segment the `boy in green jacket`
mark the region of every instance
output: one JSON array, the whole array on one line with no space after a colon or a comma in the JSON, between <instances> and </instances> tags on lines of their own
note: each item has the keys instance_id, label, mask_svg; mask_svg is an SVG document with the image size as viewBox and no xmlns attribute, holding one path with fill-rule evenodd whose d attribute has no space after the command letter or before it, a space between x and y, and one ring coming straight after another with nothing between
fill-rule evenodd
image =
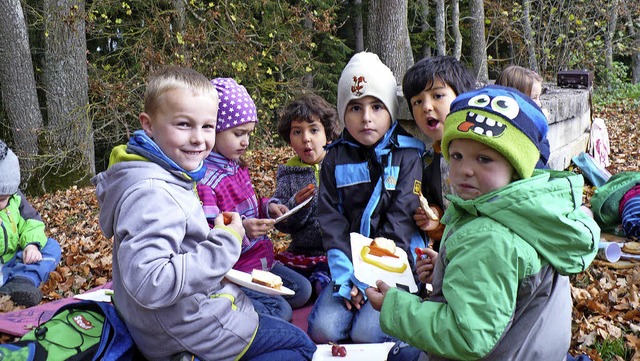
<instances>
[{"instance_id":1,"label":"boy in green jacket","mask_svg":"<svg viewBox=\"0 0 640 361\"><path fill-rule=\"evenodd\" d=\"M432 276L434 291L427 301L377 281L377 287L365 290L373 307L381 310L380 323L383 331L423 351L412 360L564 360L570 345L572 304L568 275L584 271L595 257L600 231L594 220L581 210L583 177L569 172L534 170L539 155L539 129L546 127L546 120L539 107L526 96L515 89L497 86L488 87L462 94L456 98L447 117L442 144L443 155L451 163L450 183L454 195L447 196L451 202L442 219L445 227L442 243Z\"/></svg>"},{"instance_id":2,"label":"boy in green jacket","mask_svg":"<svg viewBox=\"0 0 640 361\"><path fill-rule=\"evenodd\" d=\"M38 286L47 280L50 274L56 267L60 260L61 254L60 244L52 238L47 239L44 230L45 226L39 214L27 201L25 197L19 190L20 178L20 169L18 158L4 142L0 141L0 255L2 263L0 277L0 295L9 295L14 303L21 306L30 307L39 304L43 296Z\"/></svg>"}]
</instances>

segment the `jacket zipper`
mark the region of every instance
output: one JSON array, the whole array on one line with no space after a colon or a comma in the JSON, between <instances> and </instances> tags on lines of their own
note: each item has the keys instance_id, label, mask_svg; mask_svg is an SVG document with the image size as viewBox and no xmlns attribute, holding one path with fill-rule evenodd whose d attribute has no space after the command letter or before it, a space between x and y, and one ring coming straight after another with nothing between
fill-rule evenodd
<instances>
[{"instance_id":1,"label":"jacket zipper","mask_svg":"<svg viewBox=\"0 0 640 361\"><path fill-rule=\"evenodd\" d=\"M4 246L3 251L1 256L0 254L0 263L4 263L4 261L2 257L3 256L6 254L8 247L8 236L7 231L5 226L5 222L0 222L0 226L1 226L4 237Z\"/></svg>"}]
</instances>

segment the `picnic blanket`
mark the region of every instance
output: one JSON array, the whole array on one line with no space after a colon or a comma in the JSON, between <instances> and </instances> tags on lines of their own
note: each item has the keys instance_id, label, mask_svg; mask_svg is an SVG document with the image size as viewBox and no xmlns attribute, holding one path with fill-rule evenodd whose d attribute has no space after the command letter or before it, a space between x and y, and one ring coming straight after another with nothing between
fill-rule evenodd
<instances>
[{"instance_id":1,"label":"picnic blanket","mask_svg":"<svg viewBox=\"0 0 640 361\"><path fill-rule=\"evenodd\" d=\"M34 327L51 319L55 312L61 307L68 304L82 301L73 297L69 297L54 301L40 304L30 308L4 313L0 313L0 332L11 335L22 337ZM103 285L92 289L86 292L95 291L101 289L111 289L111 281Z\"/></svg>"}]
</instances>

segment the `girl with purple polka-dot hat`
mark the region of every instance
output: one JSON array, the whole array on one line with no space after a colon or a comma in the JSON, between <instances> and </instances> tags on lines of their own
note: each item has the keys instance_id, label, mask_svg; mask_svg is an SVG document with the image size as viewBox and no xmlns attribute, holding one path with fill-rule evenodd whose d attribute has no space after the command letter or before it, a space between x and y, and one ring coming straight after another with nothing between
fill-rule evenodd
<instances>
[{"instance_id":1,"label":"girl with purple polka-dot hat","mask_svg":"<svg viewBox=\"0 0 640 361\"><path fill-rule=\"evenodd\" d=\"M230 78L217 78L212 80L218 92L219 100L216 129L216 138L212 153L203 161L207 169L205 175L198 185L198 193L210 226L214 227L214 220L220 212L237 212L241 215L246 234L242 242L242 252L239 259L233 268L248 273L255 269L259 269L269 271L281 277L285 286L295 291L306 289L309 282L306 278L274 260L273 242L268 238L268 232L274 228L275 219L287 211L286 206L275 203L269 203L269 198L258 198L253 188L249 171L242 157L248 149L251 135L258 121L256 107L245 87ZM287 297L268 295L244 288L242 289L252 301L257 312L274 316L290 321L292 317L292 308L307 303L310 292L296 292L296 295Z\"/></svg>"}]
</instances>

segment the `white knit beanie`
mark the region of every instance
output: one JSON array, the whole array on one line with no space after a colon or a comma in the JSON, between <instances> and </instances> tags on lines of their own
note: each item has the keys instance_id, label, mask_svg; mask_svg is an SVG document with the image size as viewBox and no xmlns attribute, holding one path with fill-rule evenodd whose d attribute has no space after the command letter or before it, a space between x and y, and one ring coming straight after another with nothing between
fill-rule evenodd
<instances>
[{"instance_id":1,"label":"white knit beanie","mask_svg":"<svg viewBox=\"0 0 640 361\"><path fill-rule=\"evenodd\" d=\"M20 168L17 156L13 152L4 142L0 141L0 195L12 195L18 192L18 190L20 183Z\"/></svg>"},{"instance_id":2,"label":"white knit beanie","mask_svg":"<svg viewBox=\"0 0 640 361\"><path fill-rule=\"evenodd\" d=\"M360 52L353 56L342 72L338 86L338 92L337 109L340 120L344 126L344 118L346 109L349 102L354 99L358 99L367 96L372 96L379 99L387 108L391 116L392 122L396 121L398 108L397 91L397 85L395 77L392 72L379 58L375 53L365 52Z\"/></svg>"}]
</instances>

